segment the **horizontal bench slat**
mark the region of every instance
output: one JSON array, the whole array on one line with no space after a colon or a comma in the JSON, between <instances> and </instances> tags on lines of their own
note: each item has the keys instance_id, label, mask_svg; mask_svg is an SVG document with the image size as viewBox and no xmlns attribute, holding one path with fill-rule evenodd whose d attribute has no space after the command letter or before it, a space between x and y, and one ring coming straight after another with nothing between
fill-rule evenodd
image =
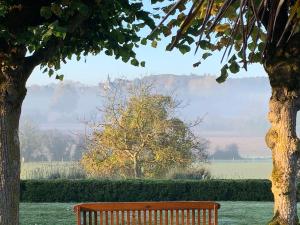
<instances>
[{"instance_id":1,"label":"horizontal bench slat","mask_svg":"<svg viewBox=\"0 0 300 225\"><path fill-rule=\"evenodd\" d=\"M177 201L173 202L167 201L169 202L113 202L87 203L79 204L74 207L74 210L77 214L77 225L98 225L98 220L101 225L218 225L218 210L220 207L219 203L207 201ZM98 218L98 213L99 215L99 221Z\"/></svg>"},{"instance_id":2,"label":"horizontal bench slat","mask_svg":"<svg viewBox=\"0 0 300 225\"><path fill-rule=\"evenodd\" d=\"M85 203L77 205L74 207L77 212L77 207L79 207L82 211L86 210L103 211L116 211L139 210L145 210L143 209L152 210L163 210L170 209L168 210L185 209L214 209L215 207L219 208L220 206L218 203L206 201L201 202L195 201L186 202L182 202L178 201L180 202L113 202L91 203Z\"/></svg>"}]
</instances>

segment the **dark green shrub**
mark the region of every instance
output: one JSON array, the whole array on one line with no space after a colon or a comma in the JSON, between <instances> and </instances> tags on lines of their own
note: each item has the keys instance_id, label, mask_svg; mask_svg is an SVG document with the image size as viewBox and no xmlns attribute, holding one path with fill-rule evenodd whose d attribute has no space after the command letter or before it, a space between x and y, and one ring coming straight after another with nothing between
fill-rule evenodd
<instances>
[{"instance_id":1,"label":"dark green shrub","mask_svg":"<svg viewBox=\"0 0 300 225\"><path fill-rule=\"evenodd\" d=\"M200 181L192 180L28 180L21 182L21 201L26 202L86 202L109 201L154 201L197 200L233 201L273 201L273 196L271 192L271 183L267 180L204 180Z\"/></svg>"}]
</instances>

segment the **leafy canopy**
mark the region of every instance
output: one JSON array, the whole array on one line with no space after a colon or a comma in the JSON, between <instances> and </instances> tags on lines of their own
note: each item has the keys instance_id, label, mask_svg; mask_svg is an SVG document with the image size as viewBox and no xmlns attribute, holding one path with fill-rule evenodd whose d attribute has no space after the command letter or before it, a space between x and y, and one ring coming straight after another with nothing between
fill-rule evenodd
<instances>
[{"instance_id":1,"label":"leafy canopy","mask_svg":"<svg viewBox=\"0 0 300 225\"><path fill-rule=\"evenodd\" d=\"M120 96L116 95L115 91L107 97L108 103L103 109L104 115L104 121L97 124L93 132L88 150L81 161L85 169L90 176L115 177L162 177L171 169L176 167L185 168L194 161L199 160L204 160L206 156L206 142L194 135L188 125L178 118L173 115L173 111L177 106L176 102L169 96L160 95L151 93L147 85L134 90L131 89L127 95L122 101Z\"/></svg>"},{"instance_id":2,"label":"leafy canopy","mask_svg":"<svg viewBox=\"0 0 300 225\"><path fill-rule=\"evenodd\" d=\"M273 1L267 0L177 0L179 1L170 0L166 6L157 8L162 9L166 14L154 33L158 33L162 32L165 36L172 36L172 42L166 49L171 50L176 46L183 54L191 50L191 44L195 43L196 47L196 52L199 48L204 51L201 60L193 65L198 67L202 61L211 56L213 52L224 50L222 60L227 56L227 62L221 70L221 76L216 80L222 82L226 80L229 71L232 73L238 73L241 67L247 69L248 63L264 63L268 56L272 54L272 49L282 47L294 36L300 31L300 0L277 0ZM167 2L162 0L152 0L153 4L160 2Z\"/></svg>"},{"instance_id":3,"label":"leafy canopy","mask_svg":"<svg viewBox=\"0 0 300 225\"><path fill-rule=\"evenodd\" d=\"M0 2L0 58L8 65L17 65L24 62L31 69L40 64L51 77L61 66L61 60L65 63L67 59L71 59L72 55L75 54L78 60L83 56L90 54L95 55L103 51L105 54L130 63L135 66L139 65L144 66L145 62L140 62L136 59L136 55L133 49L140 45L141 38L138 33L142 27L149 26L152 30L155 26L151 14L143 9L143 3L139 0L94 0L90 1L84 0L41 0L37 1L25 0L8 0ZM63 76L57 75L58 80Z\"/></svg>"}]
</instances>

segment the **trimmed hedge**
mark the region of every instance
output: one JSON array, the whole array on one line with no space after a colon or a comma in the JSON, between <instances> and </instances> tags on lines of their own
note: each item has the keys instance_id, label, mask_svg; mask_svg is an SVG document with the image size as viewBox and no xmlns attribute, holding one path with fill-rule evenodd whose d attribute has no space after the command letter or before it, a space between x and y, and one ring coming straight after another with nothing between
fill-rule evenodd
<instances>
[{"instance_id":1,"label":"trimmed hedge","mask_svg":"<svg viewBox=\"0 0 300 225\"><path fill-rule=\"evenodd\" d=\"M26 202L83 202L134 201L146 201L201 200L228 201L273 201L273 196L271 192L271 183L267 180L205 180L201 181L183 180L27 180L21 182L21 201Z\"/></svg>"}]
</instances>

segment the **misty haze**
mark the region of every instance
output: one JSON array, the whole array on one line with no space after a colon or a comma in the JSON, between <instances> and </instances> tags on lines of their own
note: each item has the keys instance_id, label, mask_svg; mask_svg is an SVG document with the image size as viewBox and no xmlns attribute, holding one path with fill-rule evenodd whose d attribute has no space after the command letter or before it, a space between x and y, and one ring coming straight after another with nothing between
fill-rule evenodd
<instances>
[{"instance_id":1,"label":"misty haze","mask_svg":"<svg viewBox=\"0 0 300 225\"><path fill-rule=\"evenodd\" d=\"M228 145L232 144L236 144L242 157L268 157L272 154L267 148L264 141L264 137L269 125L266 117L268 109L268 102L270 94L270 90L267 78L260 77L250 78L228 79L228 81L222 84L218 84L213 76L200 76L192 75L188 76L170 75L157 75L141 78L152 83L156 91L163 91L163 94L173 94L178 100L182 101L184 106L179 111L179 116L187 121L201 117L204 121L196 128L196 132L202 137L210 141L209 150L212 154L217 148L223 148ZM24 102L23 107L21 122L28 120L33 122L39 126L42 130L57 129L66 133L83 133L85 128L84 121L89 121L100 115L97 109L101 106L105 89L109 85L109 81L100 83L94 86L85 85L77 82L68 81L64 81L60 83L42 86L34 85L28 87L28 94Z\"/></svg>"}]
</instances>

